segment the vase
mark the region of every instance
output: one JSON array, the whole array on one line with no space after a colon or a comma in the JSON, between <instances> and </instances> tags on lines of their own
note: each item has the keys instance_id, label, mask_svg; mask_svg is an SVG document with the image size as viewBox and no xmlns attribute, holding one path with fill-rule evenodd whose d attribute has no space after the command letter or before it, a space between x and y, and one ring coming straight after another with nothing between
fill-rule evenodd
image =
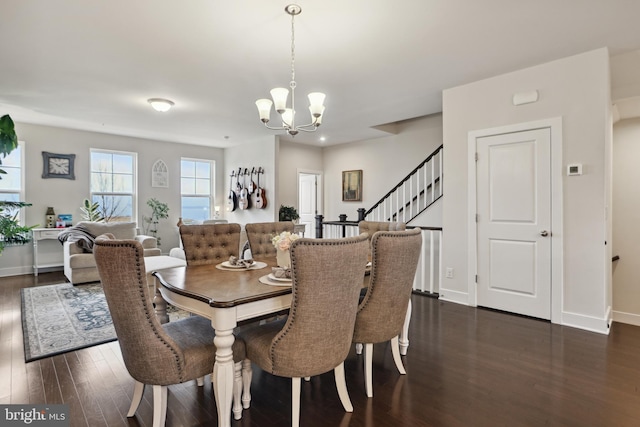
<instances>
[{"instance_id":1,"label":"vase","mask_svg":"<svg viewBox=\"0 0 640 427\"><path fill-rule=\"evenodd\" d=\"M286 268L290 268L291 266L290 252L288 250L284 251L278 248L277 247L276 258L277 264L279 267Z\"/></svg>"}]
</instances>

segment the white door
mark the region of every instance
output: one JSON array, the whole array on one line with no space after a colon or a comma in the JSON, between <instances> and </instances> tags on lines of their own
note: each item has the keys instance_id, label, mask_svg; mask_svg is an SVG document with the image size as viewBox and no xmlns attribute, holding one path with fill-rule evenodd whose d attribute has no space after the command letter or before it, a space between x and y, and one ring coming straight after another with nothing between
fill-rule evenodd
<instances>
[{"instance_id":1,"label":"white door","mask_svg":"<svg viewBox=\"0 0 640 427\"><path fill-rule=\"evenodd\" d=\"M298 179L299 183L298 184L299 194L298 199L299 207L298 211L300 216L299 223L305 225L305 232L304 236L315 238L315 216L317 213L317 206L318 190L317 186L318 178L318 174L306 173L299 173Z\"/></svg>"},{"instance_id":2,"label":"white door","mask_svg":"<svg viewBox=\"0 0 640 427\"><path fill-rule=\"evenodd\" d=\"M476 170L477 176L477 305L550 320L551 314L551 174L550 128L545 128L484 137L476 138L477 160Z\"/></svg>"}]
</instances>

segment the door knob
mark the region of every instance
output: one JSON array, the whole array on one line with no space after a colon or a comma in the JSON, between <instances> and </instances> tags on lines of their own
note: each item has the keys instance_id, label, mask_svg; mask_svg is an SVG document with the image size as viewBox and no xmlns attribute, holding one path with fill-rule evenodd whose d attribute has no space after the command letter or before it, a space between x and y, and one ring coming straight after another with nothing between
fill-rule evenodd
<instances>
[{"instance_id":1,"label":"door knob","mask_svg":"<svg viewBox=\"0 0 640 427\"><path fill-rule=\"evenodd\" d=\"M540 232L540 236L545 237L549 235L549 232L545 230L543 230Z\"/></svg>"}]
</instances>

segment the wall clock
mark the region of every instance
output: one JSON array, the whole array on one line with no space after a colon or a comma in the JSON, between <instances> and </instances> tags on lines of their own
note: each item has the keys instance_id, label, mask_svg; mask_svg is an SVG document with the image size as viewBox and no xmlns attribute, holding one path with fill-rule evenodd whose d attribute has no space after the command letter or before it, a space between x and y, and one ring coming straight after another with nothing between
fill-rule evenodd
<instances>
[{"instance_id":1,"label":"wall clock","mask_svg":"<svg viewBox=\"0 0 640 427\"><path fill-rule=\"evenodd\" d=\"M74 169L75 154L58 154L42 151L43 161L43 171L42 178L62 178L75 180Z\"/></svg>"}]
</instances>

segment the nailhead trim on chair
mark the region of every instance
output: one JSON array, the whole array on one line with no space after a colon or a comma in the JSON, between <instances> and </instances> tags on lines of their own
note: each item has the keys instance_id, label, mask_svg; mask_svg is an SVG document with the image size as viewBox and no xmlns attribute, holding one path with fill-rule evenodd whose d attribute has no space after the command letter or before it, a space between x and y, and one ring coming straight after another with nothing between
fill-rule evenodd
<instances>
[{"instance_id":1,"label":"nailhead trim on chair","mask_svg":"<svg viewBox=\"0 0 640 427\"><path fill-rule=\"evenodd\" d=\"M106 246L119 247L124 247L132 250L135 257L137 270L137 280L138 290L141 297L140 301L144 301L144 288L147 288L146 275L144 264L140 259L144 259L134 242L113 243L106 239L100 241L100 243ZM172 345L162 338L154 324L150 320L150 316L155 316L155 313L150 313L148 310L148 304L144 305L145 316L154 333L158 338L171 352L174 355L178 369L180 382L184 382L184 366L178 362L180 362L180 357Z\"/></svg>"}]
</instances>

